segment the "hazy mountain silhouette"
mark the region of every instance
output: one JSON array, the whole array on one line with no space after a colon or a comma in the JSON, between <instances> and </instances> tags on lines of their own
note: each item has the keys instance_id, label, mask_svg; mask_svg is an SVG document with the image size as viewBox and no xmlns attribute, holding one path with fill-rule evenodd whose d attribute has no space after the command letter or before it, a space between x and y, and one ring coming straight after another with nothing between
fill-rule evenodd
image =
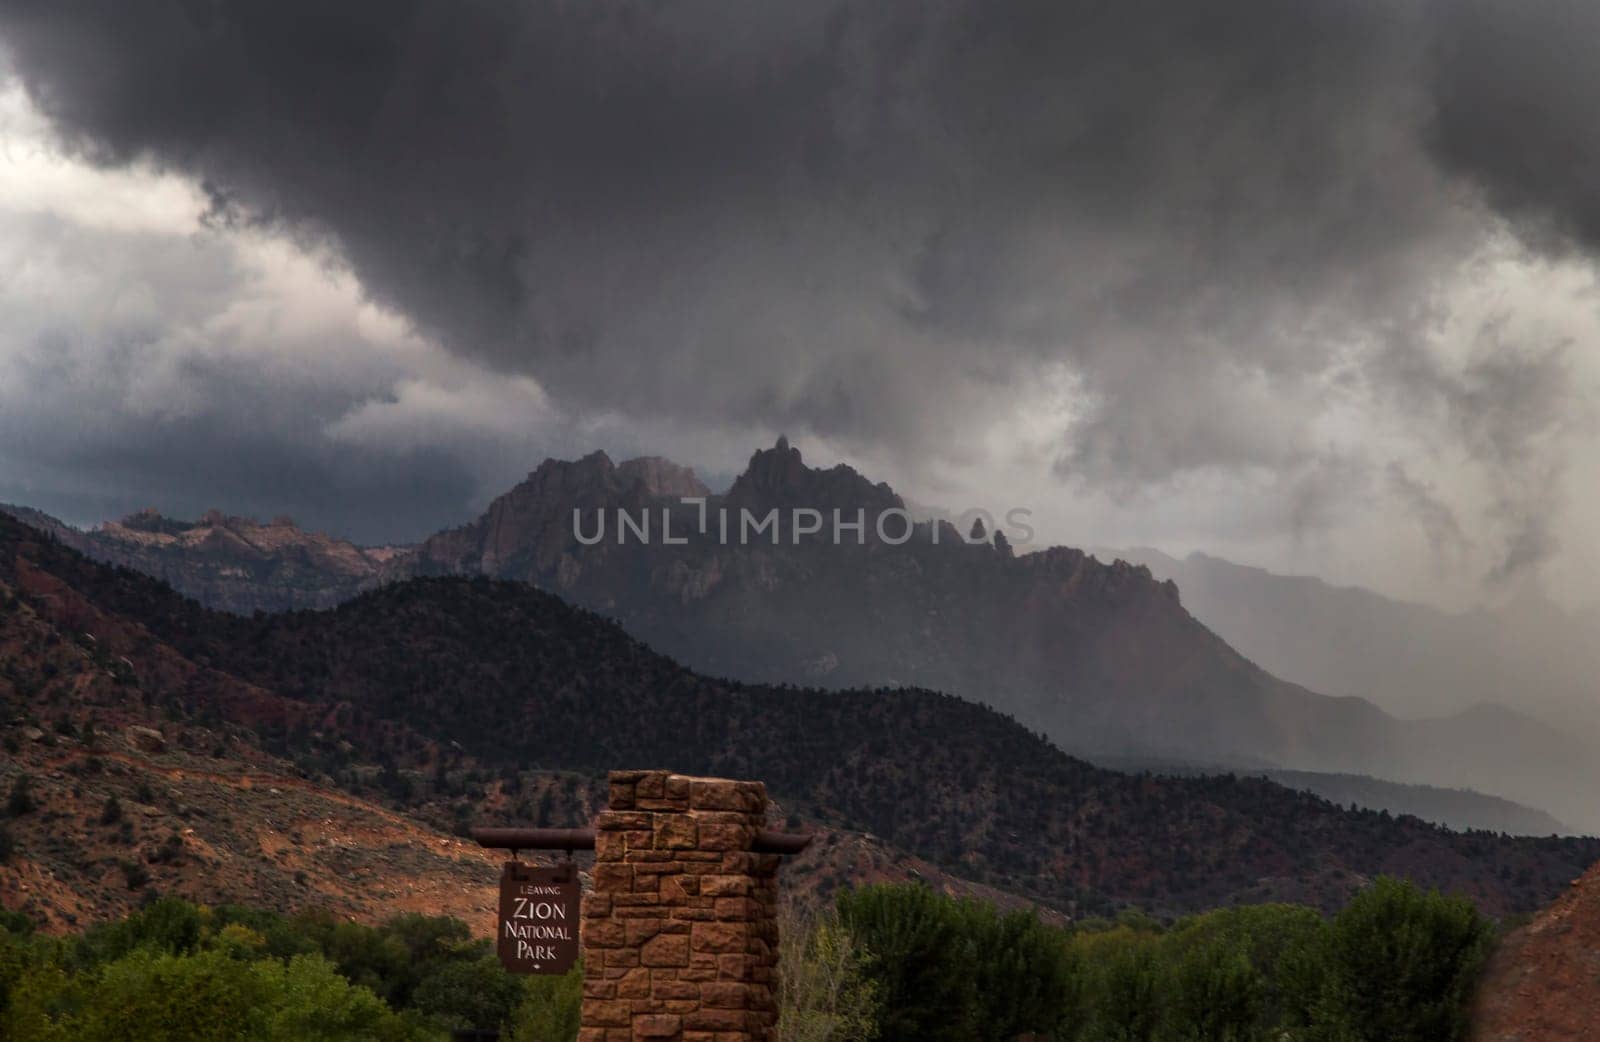
<instances>
[{"instance_id":1,"label":"hazy mountain silhouette","mask_svg":"<svg viewBox=\"0 0 1600 1042\"><path fill-rule=\"evenodd\" d=\"M1148 547L1116 552L1179 584L1188 610L1232 645L1276 675L1328 692L1361 696L1402 717L1407 755L1404 777L1477 788L1535 804L1584 829L1600 829L1600 816L1591 797L1598 784L1592 751L1600 735L1600 712L1594 702L1595 679L1600 673L1600 620L1586 613L1569 613L1546 601L1523 600L1495 609L1454 613L1390 598L1362 588L1334 586L1314 577L1286 576L1197 553L1180 560Z\"/></svg>"}]
</instances>

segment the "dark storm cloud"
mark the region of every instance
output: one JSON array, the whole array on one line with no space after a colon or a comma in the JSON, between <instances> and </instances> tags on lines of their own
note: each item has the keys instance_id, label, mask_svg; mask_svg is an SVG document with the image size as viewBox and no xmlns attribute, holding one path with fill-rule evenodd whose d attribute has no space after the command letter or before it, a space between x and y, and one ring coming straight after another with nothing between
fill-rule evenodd
<instances>
[{"instance_id":1,"label":"dark storm cloud","mask_svg":"<svg viewBox=\"0 0 1600 1042\"><path fill-rule=\"evenodd\" d=\"M1438 0L1442 16L1432 83L1438 111L1430 130L1430 142L1441 160L1475 179L1498 207L1518 221L1525 235L1551 249L1576 248L1591 251L1600 247L1600 68L1594 46L1600 38L1600 6L1586 0L1522 0L1515 5L1487 0Z\"/></svg>"},{"instance_id":2,"label":"dark storm cloud","mask_svg":"<svg viewBox=\"0 0 1600 1042\"><path fill-rule=\"evenodd\" d=\"M1213 466L1288 473L1296 527L1326 512L1327 489L1357 465L1317 444L1304 422L1366 338L1390 344L1366 380L1402 371L1455 395L1460 381L1425 364L1394 365L1424 321L1417 300L1486 234L1478 197L1557 239L1587 243L1596 233L1594 63L1577 61L1597 17L1586 5L1240 0L1203 4L1130 0L834 0L824 3L596 2L126 3L121 0L0 0L0 32L33 99L73 146L102 164L149 160L205 181L221 219L265 223L336 247L369 291L460 354L536 377L564 406L820 432L848 443L960 455L963 430L1004 414L1043 365L1068 365L1085 393L1058 471L1103 486L1151 484ZM1486 466L1519 464L1494 439L1560 406L1510 385L1493 430L1458 429Z\"/></svg>"},{"instance_id":3,"label":"dark storm cloud","mask_svg":"<svg viewBox=\"0 0 1600 1042\"><path fill-rule=\"evenodd\" d=\"M265 518L287 513L303 524L368 541L408 540L461 520L477 488L477 474L449 445L374 451L324 436L325 428L391 387L401 367L336 323L258 313L263 299L258 270L224 237L84 226L49 215L20 215L0 210L0 501L34 505L80 525L94 523L149 506L189 519L210 508Z\"/></svg>"}]
</instances>

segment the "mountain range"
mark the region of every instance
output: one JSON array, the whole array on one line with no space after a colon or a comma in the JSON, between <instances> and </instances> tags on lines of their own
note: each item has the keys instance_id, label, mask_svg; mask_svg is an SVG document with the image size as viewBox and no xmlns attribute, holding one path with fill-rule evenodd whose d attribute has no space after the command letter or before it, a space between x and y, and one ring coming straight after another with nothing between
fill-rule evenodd
<instances>
[{"instance_id":1,"label":"mountain range","mask_svg":"<svg viewBox=\"0 0 1600 1042\"><path fill-rule=\"evenodd\" d=\"M944 691L996 707L1078 756L1353 775L1475 789L1542 807L1578 828L1600 829L1600 814L1587 797L1600 777L1580 740L1498 706L1479 706L1438 718L1403 719L1354 694L1325 695L1273 675L1190 613L1181 585L1157 578L1148 566L1060 547L1018 553L1000 532L960 531L944 520L900 524L901 497L846 466L812 467L784 440L757 453L725 492L715 494L687 468L655 457L616 463L600 452L575 461L547 460L469 524L435 534L414 547L364 549L279 522L266 525L213 513L190 525L146 513L87 532L57 531L62 541L93 556L161 577L212 606L239 612L327 606L393 581L426 576L482 576L526 582L618 621L631 635L701 673L749 682L830 688L914 686ZM804 532L798 511L815 511L821 531ZM834 516L862 524L834 538ZM778 519L752 535L746 520Z\"/></svg>"},{"instance_id":2,"label":"mountain range","mask_svg":"<svg viewBox=\"0 0 1600 1042\"><path fill-rule=\"evenodd\" d=\"M1594 678L1600 674L1600 619L1591 611L1568 611L1541 599L1524 597L1498 607L1456 612L1390 598L1362 588L1336 586L1314 577L1281 575L1196 552L1180 559L1149 548L1107 551L1150 568L1156 577L1179 583L1187 607L1212 630L1268 670L1323 691L1366 698L1397 714L1415 734L1430 736L1409 777L1488 790L1546 808L1574 825L1596 830L1590 751L1600 739L1600 711ZM1461 749L1483 751L1462 757Z\"/></svg>"},{"instance_id":3,"label":"mountain range","mask_svg":"<svg viewBox=\"0 0 1600 1042\"><path fill-rule=\"evenodd\" d=\"M76 870L51 893L104 892L104 858L83 853L81 834L121 824L84 819L108 786L127 795L119 816L153 807L158 828L131 832L143 872L167 871L163 858L196 858L208 877L247 865L274 904L311 900L294 888L332 885L330 868L344 864L343 887L371 898L431 887L448 867L429 862L423 825L458 832L471 822L581 823L605 768L638 764L767 780L793 826L828 830L812 868L793 873L824 891L869 870L908 873L919 863L949 879L1080 915L1134 905L1165 915L1241 901L1297 900L1332 908L1376 872L1399 874L1468 894L1494 915L1538 908L1600 853L1600 840L1449 832L1413 818L1349 810L1258 778L1170 778L1106 770L1072 757L1016 721L978 703L911 687L832 691L704 678L638 642L610 621L524 583L451 577L397 581L328 610L238 615L206 609L146 575L92 561L44 532L0 516L0 616L9 633L0 684L8 759L0 769L12 789L26 759L48 802L7 824L22 834L0 874L0 891L42 884L41 862ZM214 774L254 803L188 805L190 787L216 792ZM160 770L171 783L141 794L123 770ZM391 843L379 852L345 834L360 824ZM411 876L385 877L379 854L406 864ZM95 752L114 735L126 736L115 752Z\"/></svg>"},{"instance_id":4,"label":"mountain range","mask_svg":"<svg viewBox=\"0 0 1600 1042\"><path fill-rule=\"evenodd\" d=\"M1568 610L1535 595L1524 594L1502 604L1455 612L1400 600L1358 587L1338 586L1312 576L1283 575L1197 552L1180 559L1148 547L1102 551L1148 567L1155 576L1178 583L1190 610L1232 645L1271 671L1325 692L1366 697L1405 717L1451 714L1477 705L1513 702L1596 737L1595 676L1600 674L1600 608Z\"/></svg>"}]
</instances>

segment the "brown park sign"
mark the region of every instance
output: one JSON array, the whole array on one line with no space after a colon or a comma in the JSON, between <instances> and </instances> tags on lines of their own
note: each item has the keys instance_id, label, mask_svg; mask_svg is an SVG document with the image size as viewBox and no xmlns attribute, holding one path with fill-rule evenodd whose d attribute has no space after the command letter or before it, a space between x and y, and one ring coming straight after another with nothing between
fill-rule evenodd
<instances>
[{"instance_id":1,"label":"brown park sign","mask_svg":"<svg viewBox=\"0 0 1600 1042\"><path fill-rule=\"evenodd\" d=\"M580 886L571 861L553 868L542 868L512 860L505 864L501 880L497 937L497 950L500 961L509 972L524 974L563 974L575 964L579 954Z\"/></svg>"}]
</instances>

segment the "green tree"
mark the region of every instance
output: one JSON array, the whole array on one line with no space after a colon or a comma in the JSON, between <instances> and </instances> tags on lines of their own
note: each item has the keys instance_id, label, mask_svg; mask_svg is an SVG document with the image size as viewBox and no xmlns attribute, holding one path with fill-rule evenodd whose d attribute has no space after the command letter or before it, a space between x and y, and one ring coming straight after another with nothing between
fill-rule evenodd
<instances>
[{"instance_id":1,"label":"green tree","mask_svg":"<svg viewBox=\"0 0 1600 1042\"><path fill-rule=\"evenodd\" d=\"M1168 943L1178 955L1192 948L1241 949L1261 976L1261 995L1259 1021L1264 1034L1270 1029L1295 1033L1308 1029L1324 983L1323 967L1328 923L1320 913L1308 907L1284 904L1269 904L1216 910L1181 921L1172 930Z\"/></svg>"},{"instance_id":2,"label":"green tree","mask_svg":"<svg viewBox=\"0 0 1600 1042\"><path fill-rule=\"evenodd\" d=\"M1261 1017L1265 987L1263 977L1252 964L1242 944L1224 942L1191 948L1180 955L1166 977L1167 992L1163 1004L1163 1026L1160 1035L1167 1042L1248 1042L1263 1037Z\"/></svg>"},{"instance_id":3,"label":"green tree","mask_svg":"<svg viewBox=\"0 0 1600 1042\"><path fill-rule=\"evenodd\" d=\"M71 947L71 965L75 968L88 968L119 959L136 950L143 950L165 954L185 954L195 951L200 946L204 925L203 913L195 906L177 898L161 897L123 919L95 926L82 935Z\"/></svg>"},{"instance_id":4,"label":"green tree","mask_svg":"<svg viewBox=\"0 0 1600 1042\"><path fill-rule=\"evenodd\" d=\"M842 924L874 956L868 971L881 1000L880 1037L886 1042L969 1042L975 1035L976 988L972 969L978 954L972 937L965 933L956 903L919 884L896 884L842 891L836 902Z\"/></svg>"},{"instance_id":5,"label":"green tree","mask_svg":"<svg viewBox=\"0 0 1600 1042\"><path fill-rule=\"evenodd\" d=\"M977 957L973 970L977 1002L976 1025L978 1039L1005 1042L1023 1034L1048 1035L1057 1039L1070 1039L1079 1031L1085 1018L1085 982L1081 963L1065 932L1045 926L1033 912L1015 911L1001 916L990 903L962 902L966 931L972 938Z\"/></svg>"},{"instance_id":6,"label":"green tree","mask_svg":"<svg viewBox=\"0 0 1600 1042\"><path fill-rule=\"evenodd\" d=\"M297 955L286 963L268 959L251 966L267 998L265 1006L256 1011L255 1021L259 1026L259 1038L267 1042L408 1042L431 1035L414 1022L398 1016L368 989L352 985L319 955Z\"/></svg>"},{"instance_id":7,"label":"green tree","mask_svg":"<svg viewBox=\"0 0 1600 1042\"><path fill-rule=\"evenodd\" d=\"M780 958L778 1042L868 1042L878 1033L878 984L867 976L870 956L840 921L836 910L804 910L792 905L784 909L780 922Z\"/></svg>"},{"instance_id":8,"label":"green tree","mask_svg":"<svg viewBox=\"0 0 1600 1042\"><path fill-rule=\"evenodd\" d=\"M1465 1036L1471 992L1493 940L1493 927L1468 900L1419 889L1413 883L1382 877L1358 895L1332 921L1325 966L1326 986L1317 1010L1317 1027L1324 1038L1353 1042L1452 1042Z\"/></svg>"},{"instance_id":9,"label":"green tree","mask_svg":"<svg viewBox=\"0 0 1600 1042\"><path fill-rule=\"evenodd\" d=\"M1155 1042L1163 1026L1163 1003L1168 984L1154 939L1125 930L1114 930L1097 939L1095 960L1098 964L1092 983L1094 998L1085 1037L1090 1042Z\"/></svg>"},{"instance_id":10,"label":"green tree","mask_svg":"<svg viewBox=\"0 0 1600 1042\"><path fill-rule=\"evenodd\" d=\"M452 1029L473 1028L485 1030L497 1030L510 1020L522 996L522 990L515 977L504 970L495 957L486 955L475 959L458 959L437 964L426 974L413 992L410 1007L433 1022Z\"/></svg>"},{"instance_id":11,"label":"green tree","mask_svg":"<svg viewBox=\"0 0 1600 1042\"><path fill-rule=\"evenodd\" d=\"M580 963L561 976L537 975L522 978L522 998L512 1015L508 1032L511 1042L575 1042L578 1035L581 1010L583 969Z\"/></svg>"}]
</instances>

